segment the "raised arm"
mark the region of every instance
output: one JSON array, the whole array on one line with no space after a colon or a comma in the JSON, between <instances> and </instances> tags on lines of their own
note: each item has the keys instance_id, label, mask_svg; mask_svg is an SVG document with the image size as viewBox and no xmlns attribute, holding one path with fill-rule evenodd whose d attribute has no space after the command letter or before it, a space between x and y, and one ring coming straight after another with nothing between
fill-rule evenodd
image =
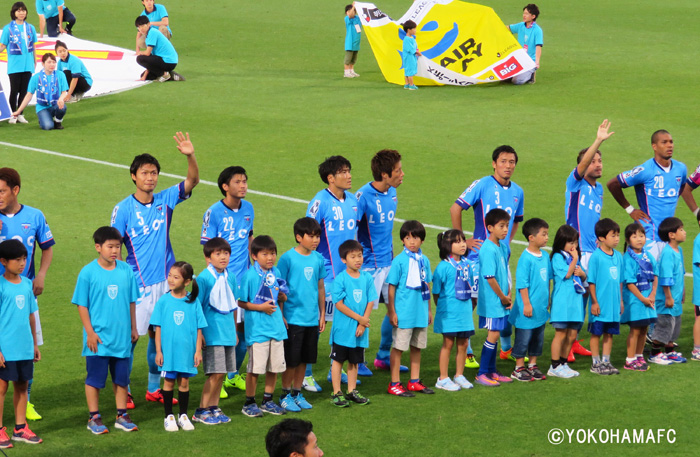
<instances>
[{"instance_id":1,"label":"raised arm","mask_svg":"<svg viewBox=\"0 0 700 457\"><path fill-rule=\"evenodd\" d=\"M597 134L595 140L585 153L577 167L577 171L579 176L583 177L585 173L592 161L601 144L606 140L612 136L615 132L608 132L611 124L606 118L598 128Z\"/></svg>"},{"instance_id":2,"label":"raised arm","mask_svg":"<svg viewBox=\"0 0 700 457\"><path fill-rule=\"evenodd\" d=\"M199 182L199 174L198 165L196 160L194 146L190 140L189 133L184 134L178 131L174 137L176 141L178 150L187 157L188 165L187 176L185 180L185 193L189 195L193 189Z\"/></svg>"}]
</instances>

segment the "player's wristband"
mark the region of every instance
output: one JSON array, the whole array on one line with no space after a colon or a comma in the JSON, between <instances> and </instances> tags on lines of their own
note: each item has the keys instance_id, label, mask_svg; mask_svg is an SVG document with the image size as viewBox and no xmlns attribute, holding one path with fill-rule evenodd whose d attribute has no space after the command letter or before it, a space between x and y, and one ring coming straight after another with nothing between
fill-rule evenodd
<instances>
[{"instance_id":1,"label":"player's wristband","mask_svg":"<svg viewBox=\"0 0 700 457\"><path fill-rule=\"evenodd\" d=\"M697 218L699 211L700 213L700 207L697 207L699 208L695 208L697 209L693 211L693 213Z\"/></svg>"},{"instance_id":2,"label":"player's wristband","mask_svg":"<svg viewBox=\"0 0 700 457\"><path fill-rule=\"evenodd\" d=\"M632 215L630 214L636 209L631 205L629 205L629 206L625 208L625 210L628 214Z\"/></svg>"}]
</instances>

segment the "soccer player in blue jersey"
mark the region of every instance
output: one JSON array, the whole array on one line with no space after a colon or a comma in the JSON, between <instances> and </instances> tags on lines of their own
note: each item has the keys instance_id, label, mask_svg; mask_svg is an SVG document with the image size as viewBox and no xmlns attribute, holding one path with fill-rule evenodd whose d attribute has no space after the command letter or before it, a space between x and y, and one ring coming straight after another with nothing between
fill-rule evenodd
<instances>
[{"instance_id":1,"label":"soccer player in blue jersey","mask_svg":"<svg viewBox=\"0 0 700 457\"><path fill-rule=\"evenodd\" d=\"M652 134L651 141L654 157L642 164L630 170L621 173L607 183L608 189L620 206L637 222L641 223L645 228L647 240L646 249L658 260L664 244L659 238L658 231L661 221L669 217L674 216L678 200L687 182L687 169L685 164L672 159L674 148L674 144L671 134L665 130L658 130ZM633 207L626 198L622 189L629 187L634 187L637 200L638 208Z\"/></svg>"},{"instance_id":2,"label":"soccer player in blue jersey","mask_svg":"<svg viewBox=\"0 0 700 457\"><path fill-rule=\"evenodd\" d=\"M52 262L54 239L43 213L39 210L19 203L18 196L21 186L21 179L19 173L11 168L0 168L0 242L11 239L21 240L27 250L28 261L22 274L32 281L35 298L43 293L46 275ZM27 411L27 419L32 420L38 420L42 418L36 411L34 406L31 402L31 392L33 381L29 379ZM37 340L39 345L44 344L38 310L34 315L36 323ZM36 270L35 255L35 247L38 243L41 253L38 271ZM5 270L0 264L0 275Z\"/></svg>"},{"instance_id":3,"label":"soccer player in blue jersey","mask_svg":"<svg viewBox=\"0 0 700 457\"><path fill-rule=\"evenodd\" d=\"M371 162L371 168L374 181L369 182L360 188L356 195L362 216L358 226L358 240L363 247L364 264L362 269L372 275L379 300L374 303L385 303L388 298L388 285L386 281L393 257L393 224L397 206L396 188L402 184L404 175L401 162L401 155L395 150L384 149L376 153ZM373 365L378 369L389 370L392 339L392 327L387 314L382 322L380 345ZM372 372L361 362L358 369L359 376L371 376Z\"/></svg>"},{"instance_id":4,"label":"soccer player in blue jersey","mask_svg":"<svg viewBox=\"0 0 700 457\"><path fill-rule=\"evenodd\" d=\"M218 177L218 186L224 198L211 206L204 214L200 242L203 245L213 237L221 237L228 241L231 247L231 254L227 270L229 274L233 275L238 285L250 265L250 244L253 238L254 210L252 204L245 200L248 188L246 169L239 166L231 166L223 170ZM246 346L243 322L237 322L237 333L239 341L236 347L236 371L228 374L221 392L221 398L228 398L225 387L245 390L245 378L238 373L246 354ZM241 319L243 318L243 313L240 313Z\"/></svg>"},{"instance_id":5,"label":"soccer player in blue jersey","mask_svg":"<svg viewBox=\"0 0 700 457\"><path fill-rule=\"evenodd\" d=\"M160 390L160 370L155 362L156 352L153 329L148 327L155 303L168 290L167 275L175 259L169 235L173 212L176 205L188 199L199 180L199 172L194 147L187 133L178 132L174 137L178 149L187 159L188 167L186 180L155 194L160 170L160 165L156 158L149 154L143 154L135 157L130 168L131 178L136 187L135 193L118 203L112 211L111 226L117 228L123 237L127 252L126 261L135 273L141 296L137 302L136 310L137 324L139 335L149 334L147 357L149 368L149 379L146 397L148 401L162 401ZM130 407L133 408L133 399L129 396Z\"/></svg>"}]
</instances>

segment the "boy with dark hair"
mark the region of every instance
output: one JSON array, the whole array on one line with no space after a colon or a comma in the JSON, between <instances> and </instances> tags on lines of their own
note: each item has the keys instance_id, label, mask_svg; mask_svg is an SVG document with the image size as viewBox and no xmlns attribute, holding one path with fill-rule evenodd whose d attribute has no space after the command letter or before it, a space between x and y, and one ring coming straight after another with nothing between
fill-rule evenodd
<instances>
[{"instance_id":1,"label":"boy with dark hair","mask_svg":"<svg viewBox=\"0 0 700 457\"><path fill-rule=\"evenodd\" d=\"M520 381L530 381L547 379L537 366L537 358L542 355L545 325L549 317L548 309L550 300L550 280L554 278L549 256L542 250L547 244L549 236L547 221L537 218L531 218L523 224L522 233L528 242L528 246L521 255L518 261L516 273L516 291L515 303L509 317L509 321L515 326L515 339L512 353L516 360L516 366L510 378ZM529 354L529 364L526 369L524 359Z\"/></svg>"},{"instance_id":2,"label":"boy with dark hair","mask_svg":"<svg viewBox=\"0 0 700 457\"><path fill-rule=\"evenodd\" d=\"M405 75L405 82L404 89L414 90L418 90L417 86L414 83L413 76L417 75L417 57L422 55L418 49L415 36L417 26L415 22L411 20L407 20L402 26L406 35L403 40L402 57L402 63Z\"/></svg>"},{"instance_id":3,"label":"boy with dark hair","mask_svg":"<svg viewBox=\"0 0 700 457\"><path fill-rule=\"evenodd\" d=\"M483 347L479 370L475 382L488 387L498 386L502 383L509 383L513 380L499 373L496 369L497 346L500 333L508 324L508 315L512 305L512 300L510 296L507 262L510 254L510 249L504 241L507 237L511 218L507 211L496 207L486 214L484 222L489 233L489 237L484 241L480 248L478 257L480 277L485 283L479 287L477 309L479 317L479 328L485 328L488 332Z\"/></svg>"},{"instance_id":4,"label":"boy with dark hair","mask_svg":"<svg viewBox=\"0 0 700 457\"><path fill-rule=\"evenodd\" d=\"M33 364L42 358L38 347L34 313L38 310L31 281L23 275L27 260L27 249L21 241L12 239L0 242L0 262L5 269L0 280L0 448L12 448L11 440L35 444L43 441L29 429L26 423L27 397L28 382L33 378ZM10 381L13 385L14 397L15 427L10 441L7 432L7 428L3 426L2 419L5 397Z\"/></svg>"},{"instance_id":5,"label":"boy with dark hair","mask_svg":"<svg viewBox=\"0 0 700 457\"><path fill-rule=\"evenodd\" d=\"M99 409L99 391L104 388L108 370L110 371L115 394L117 418L114 426L127 432L138 430L127 412L128 389L130 374L130 359L132 346L139 338L136 320L136 302L139 296L136 280L129 264L117 259L121 250L122 238L120 232L114 227L105 226L98 229L92 234L98 258L83 268L78 276L72 301L77 307L84 328L82 356L86 357L87 376L85 382L85 391L89 413L87 428L94 434L108 433L107 427L103 424Z\"/></svg>"},{"instance_id":6,"label":"boy with dark hair","mask_svg":"<svg viewBox=\"0 0 700 457\"><path fill-rule=\"evenodd\" d=\"M541 52L543 44L543 34L542 30L536 22L540 14L539 8L534 4L527 4L523 10L523 22L508 26L510 32L517 34L519 43L535 63L535 68L529 71L520 74L511 79L513 84L520 85L527 83L535 83L535 74L540 65Z\"/></svg>"},{"instance_id":7,"label":"boy with dark hair","mask_svg":"<svg viewBox=\"0 0 700 457\"><path fill-rule=\"evenodd\" d=\"M249 357L247 369L246 390L246 399L242 412L248 417L260 417L265 412L275 415L281 415L286 413L285 409L273 402L273 395L278 373L283 373L286 369L284 346L284 341L288 336L280 306L287 300L288 287L286 281L281 278L279 270L274 267L277 257L277 246L270 236L262 235L255 238L251 244L251 253L255 264L244 274L239 290L239 306L246 310L245 331ZM265 374L265 384L262 405L258 408L255 398L258 376Z\"/></svg>"},{"instance_id":8,"label":"boy with dark hair","mask_svg":"<svg viewBox=\"0 0 700 457\"><path fill-rule=\"evenodd\" d=\"M344 77L349 78L359 77L360 75L354 72L354 68L359 50L361 38L361 23L356 11L353 3L345 6L345 19L344 17L346 31L345 44Z\"/></svg>"},{"instance_id":9,"label":"boy with dark hair","mask_svg":"<svg viewBox=\"0 0 700 457\"><path fill-rule=\"evenodd\" d=\"M614 248L619 244L620 232L619 224L608 218L604 218L597 222L594 229L599 245L590 258L587 274L587 280L589 284L591 301L588 330L591 334L590 344L592 355L591 373L603 375L620 374L610 361L610 356L612 349L613 335L619 334L620 317L624 307L622 300L622 283L624 271L622 255ZM602 358L600 348L600 338L602 334L603 338Z\"/></svg>"},{"instance_id":10,"label":"boy with dark hair","mask_svg":"<svg viewBox=\"0 0 700 457\"><path fill-rule=\"evenodd\" d=\"M370 319L373 302L378 299L372 278L368 273L360 270L363 263L363 249L360 243L354 240L347 240L339 248L339 254L342 260L346 265L346 270L340 273L334 282L333 297L334 304L339 312L336 316L330 333L333 393L331 399L332 404L339 407L346 407L350 405L349 400L361 405L369 404L369 399L360 394L356 389L358 370L358 365L364 362L364 348L368 347ZM341 390L341 375L343 364L347 360L348 391L345 397Z\"/></svg>"},{"instance_id":11,"label":"boy with dark hair","mask_svg":"<svg viewBox=\"0 0 700 457\"><path fill-rule=\"evenodd\" d=\"M202 351L204 371L207 377L204 385L200 404L192 418L193 421L211 425L230 422L230 418L224 414L218 406L220 394L226 373L235 371L236 362L235 347L237 343L237 337L235 332L237 303L234 293L237 289L236 278L227 271L231 250L229 242L220 237L213 237L203 245L203 252L208 266L196 278L199 289L199 295L207 326L202 329L205 341L205 346Z\"/></svg>"},{"instance_id":12,"label":"boy with dark hair","mask_svg":"<svg viewBox=\"0 0 700 457\"><path fill-rule=\"evenodd\" d=\"M169 20L168 13L164 5L160 4L155 4L154 0L140 0L144 7L144 9L140 15L148 18L152 28L155 28L169 40L172 38L172 32L169 26ZM142 34L139 30L136 37L136 51L137 53L146 47L146 34Z\"/></svg>"},{"instance_id":13,"label":"boy with dark hair","mask_svg":"<svg viewBox=\"0 0 700 457\"><path fill-rule=\"evenodd\" d=\"M183 81L186 79L181 75L173 71L176 67L178 63L178 55L170 41L158 30L152 27L147 16L139 15L135 21L135 25L139 33L146 36L145 41L146 51L137 50L137 63L146 69L141 75L140 80L156 80L160 82L164 82L171 79L174 81Z\"/></svg>"},{"instance_id":14,"label":"boy with dark hair","mask_svg":"<svg viewBox=\"0 0 700 457\"><path fill-rule=\"evenodd\" d=\"M391 381L388 388L389 394L405 397L413 397L415 392L434 394L433 390L425 386L420 379L420 371L421 349L427 348L427 328L433 320L430 303L430 284L432 280L432 272L429 259L422 254L421 246L425 239L426 234L424 226L416 219L404 222L400 230L400 237L404 246L403 251L393 259L387 281L389 285L387 308L390 321L393 327L393 345L390 358ZM400 382L400 366L402 353L410 349L410 378L407 390Z\"/></svg>"},{"instance_id":15,"label":"boy with dark hair","mask_svg":"<svg viewBox=\"0 0 700 457\"><path fill-rule=\"evenodd\" d=\"M265 439L267 452L270 457L322 457L324 453L318 446L317 438L313 431L313 426L311 422L299 419L285 419L270 428Z\"/></svg>"},{"instance_id":16,"label":"boy with dark hair","mask_svg":"<svg viewBox=\"0 0 700 457\"><path fill-rule=\"evenodd\" d=\"M287 369L282 376L282 387L283 397L280 403L287 411L299 411L303 409L311 409L311 404L300 394L307 364L316 364L319 333L325 329L325 292L323 280L326 275L325 263L322 255L315 251L320 241L321 227L315 219L305 217L297 220L293 229L297 246L282 255L278 263L279 276L286 281L289 286L288 299L281 308L287 327L287 337L284 341L284 352Z\"/></svg>"},{"instance_id":17,"label":"boy with dark hair","mask_svg":"<svg viewBox=\"0 0 700 457\"><path fill-rule=\"evenodd\" d=\"M666 243L661 252L658 263L659 272L658 279L658 286L655 302L655 306L657 313L657 320L652 335L652 347L650 361L664 366L664 361L669 361L673 363L684 363L688 360L680 353L676 352L674 344L680 335L682 316L682 305L685 299L684 277L685 273L683 253L680 243L686 241L686 233L682 221L675 217L670 217L663 220L659 226L658 233L660 239Z\"/></svg>"}]
</instances>

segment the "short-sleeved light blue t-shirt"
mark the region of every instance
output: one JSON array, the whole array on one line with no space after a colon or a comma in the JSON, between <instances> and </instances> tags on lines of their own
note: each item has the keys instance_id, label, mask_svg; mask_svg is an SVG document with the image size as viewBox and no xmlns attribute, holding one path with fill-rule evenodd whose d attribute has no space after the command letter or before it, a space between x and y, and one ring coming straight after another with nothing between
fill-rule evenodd
<instances>
[{"instance_id":1,"label":"short-sleeved light blue t-shirt","mask_svg":"<svg viewBox=\"0 0 700 457\"><path fill-rule=\"evenodd\" d=\"M160 22L163 18L167 18L168 14L166 9L164 5L160 4L154 4L154 9L149 13L145 9L141 12L141 16L147 16L150 23L156 22ZM151 28L158 29L160 27L152 24ZM167 28L172 35L172 31L168 24Z\"/></svg>"},{"instance_id":2,"label":"short-sleeved light blue t-shirt","mask_svg":"<svg viewBox=\"0 0 700 457\"><path fill-rule=\"evenodd\" d=\"M443 260L437 266L433 274L433 284L432 291L433 295L438 295L436 306L434 322L434 333L447 333L467 331L474 331L474 324L472 314L472 302L471 298L467 300L460 300L456 298L455 283L457 273L457 269L447 260ZM469 261L470 264L467 273L467 279L470 285L473 286L473 264Z\"/></svg>"},{"instance_id":3,"label":"short-sleeved light blue t-shirt","mask_svg":"<svg viewBox=\"0 0 700 457\"><path fill-rule=\"evenodd\" d=\"M518 34L518 42L529 55L533 61L536 61L536 46L543 46L543 32L540 26L536 22L532 22L530 27L526 26L525 22L514 24L509 25L510 32Z\"/></svg>"},{"instance_id":4,"label":"short-sleeved light blue t-shirt","mask_svg":"<svg viewBox=\"0 0 700 457\"><path fill-rule=\"evenodd\" d=\"M351 18L346 15L344 20L346 29L345 48L346 51L359 51L360 48L361 34L358 30L361 26L360 19L356 16Z\"/></svg>"},{"instance_id":5,"label":"short-sleeved light blue t-shirt","mask_svg":"<svg viewBox=\"0 0 700 457\"><path fill-rule=\"evenodd\" d=\"M20 283L16 284L8 281L4 276L0 276L0 351L6 361L34 360L34 342L30 322L30 315L38 309L36 300L33 291L32 281L20 275Z\"/></svg>"},{"instance_id":6,"label":"short-sleeved light blue t-shirt","mask_svg":"<svg viewBox=\"0 0 700 457\"><path fill-rule=\"evenodd\" d=\"M50 83L48 90L54 91L57 85L59 97L61 93L69 89L65 75L60 72L54 72L55 76L55 86ZM37 95L37 90L39 90L39 78L44 74L44 70L42 70L32 75L32 76L29 82L27 92ZM37 100L35 108L37 113L43 110L50 108L52 105L43 104Z\"/></svg>"},{"instance_id":7,"label":"short-sleeved light blue t-shirt","mask_svg":"<svg viewBox=\"0 0 700 457\"><path fill-rule=\"evenodd\" d=\"M58 59L57 66L57 71L62 72L66 70L70 70L72 78L84 77L88 85L92 85L93 81L90 74L81 59L69 53L67 60Z\"/></svg>"},{"instance_id":8,"label":"short-sleeved light blue t-shirt","mask_svg":"<svg viewBox=\"0 0 700 457\"><path fill-rule=\"evenodd\" d=\"M259 311L246 310L245 317L245 328L246 344L250 346L254 343L263 343L272 340L281 341L287 339L287 332L284 323L283 316L278 303L274 304L278 306L273 313L269 315L263 312ZM239 290L239 300L250 303L254 303L256 295L259 289L263 279L254 268L250 268L244 275ZM273 267L273 272L276 278L281 278L278 268Z\"/></svg>"},{"instance_id":9,"label":"short-sleeved light blue t-shirt","mask_svg":"<svg viewBox=\"0 0 700 457\"><path fill-rule=\"evenodd\" d=\"M139 291L133 271L125 262L117 260L115 266L112 270L107 270L100 266L97 259L84 267L78 276L72 301L73 304L87 308L93 329L103 342L98 345L98 353L93 353L87 346L87 333L83 328L83 356L98 356L122 358L131 357L131 332L132 326L130 310L131 303L135 303L139 297Z\"/></svg>"},{"instance_id":10,"label":"short-sleeved light blue t-shirt","mask_svg":"<svg viewBox=\"0 0 700 457\"><path fill-rule=\"evenodd\" d=\"M693 248L692 261L693 283L693 292L692 303L697 306L700 306L700 233L694 240Z\"/></svg>"},{"instance_id":11,"label":"short-sleeved light blue t-shirt","mask_svg":"<svg viewBox=\"0 0 700 457\"><path fill-rule=\"evenodd\" d=\"M478 257L480 280L478 295L477 312L479 316L489 318L497 318L506 316L510 313L503 305L500 299L487 280L490 278L495 278L503 294L509 295L508 272L508 268L507 261L509 253L509 247L503 240L497 245L487 238L483 243L479 251Z\"/></svg>"},{"instance_id":12,"label":"short-sleeved light blue t-shirt","mask_svg":"<svg viewBox=\"0 0 700 457\"><path fill-rule=\"evenodd\" d=\"M236 325L234 313L241 311L236 311L226 314L222 314L210 305L210 294L217 280L208 269L204 269L196 278L199 287L198 302L201 302L203 314L207 323L206 327L202 329L206 346L236 346ZM234 276L229 274L227 280L230 288L236 298L238 290Z\"/></svg>"},{"instance_id":13,"label":"short-sleeved light blue t-shirt","mask_svg":"<svg viewBox=\"0 0 700 457\"><path fill-rule=\"evenodd\" d=\"M402 62L405 75L409 77L414 76L417 72L417 45L415 37L406 36L403 40L402 57Z\"/></svg>"},{"instance_id":14,"label":"short-sleeved light blue t-shirt","mask_svg":"<svg viewBox=\"0 0 700 457\"><path fill-rule=\"evenodd\" d=\"M7 55L7 73L10 74L25 72L34 72L35 66L34 53L28 52L27 41L36 46L37 38L35 27L25 22L24 24L18 26L20 32L18 36L10 35L10 29L12 26L12 22L3 28L0 38L0 42L8 48L6 51ZM9 52L11 40L19 45L21 52L20 54L13 54Z\"/></svg>"},{"instance_id":15,"label":"short-sleeved light blue t-shirt","mask_svg":"<svg viewBox=\"0 0 700 457\"><path fill-rule=\"evenodd\" d=\"M410 289L406 287L406 281L408 276L409 264L409 256L403 251L393 259L390 271L387 279L387 283L396 287L395 296L395 309L398 319L398 328L424 328L428 326L429 301L423 300L421 290ZM421 277L428 283L432 283L432 276L430 264L428 257L423 254L424 268L421 272Z\"/></svg>"},{"instance_id":16,"label":"short-sleeved light blue t-shirt","mask_svg":"<svg viewBox=\"0 0 700 457\"><path fill-rule=\"evenodd\" d=\"M283 314L288 324L303 326L319 326L319 298L318 283L326 277L325 261L322 255L316 251L312 251L309 255L304 255L291 248L279 258L277 267L282 279L286 280L289 288L288 298L283 307Z\"/></svg>"},{"instance_id":17,"label":"short-sleeved light blue t-shirt","mask_svg":"<svg viewBox=\"0 0 700 457\"><path fill-rule=\"evenodd\" d=\"M346 271L342 271L333 282L332 298L334 305L341 301L352 311L362 316L366 312L367 306L378 299L372 276L368 272L361 271L358 278L351 277ZM354 336L358 326L357 321L336 309L330 336L330 343L352 348L360 347L367 348L369 341L369 327L360 337Z\"/></svg>"},{"instance_id":18,"label":"short-sleeved light blue t-shirt","mask_svg":"<svg viewBox=\"0 0 700 457\"><path fill-rule=\"evenodd\" d=\"M624 270L623 285L623 302L625 306L620 322L624 323L657 317L656 310L643 304L628 288L628 284L637 285L638 280L637 275L640 269L638 262L626 251L623 257ZM658 268L657 263L653 256L646 251L643 251L644 258L651 263L654 275L658 277ZM639 292L645 297L649 297L653 280L649 284L650 288Z\"/></svg>"},{"instance_id":19,"label":"short-sleeved light blue t-shirt","mask_svg":"<svg viewBox=\"0 0 700 457\"><path fill-rule=\"evenodd\" d=\"M538 256L526 249L521 255L518 261L516 273L516 289L514 305L509 316L509 320L516 328L525 329L532 329L537 328L545 324L550 316L548 310L550 294L550 281L553 276L549 256L544 251L540 251ZM524 305L521 293L522 289L527 289L529 300L532 306L532 316L527 318L524 314Z\"/></svg>"},{"instance_id":20,"label":"short-sleeved light blue t-shirt","mask_svg":"<svg viewBox=\"0 0 700 457\"><path fill-rule=\"evenodd\" d=\"M614 249L612 255L607 254L599 248L593 252L589 261L587 276L587 281L591 284L595 284L596 297L600 308L600 316L595 316L589 312L589 322L594 322L598 321L611 323L614 322L620 322L621 312L621 291L620 286L623 279L623 262L622 255Z\"/></svg>"},{"instance_id":21,"label":"short-sleeved light blue t-shirt","mask_svg":"<svg viewBox=\"0 0 700 457\"><path fill-rule=\"evenodd\" d=\"M657 314L668 314L674 316L678 316L682 314L682 303L684 288L684 279L685 271L682 248L679 246L677 251L667 244L662 251L658 263L658 269L659 271L657 293L655 303ZM670 286L674 304L673 308L666 308L665 303L665 295L662 286Z\"/></svg>"},{"instance_id":22,"label":"short-sleeved light blue t-shirt","mask_svg":"<svg viewBox=\"0 0 700 457\"><path fill-rule=\"evenodd\" d=\"M562 254L558 252L552 256L551 261L554 283L553 292L551 297L550 318L550 322L584 322L584 316L583 294L576 293L573 276L566 278L569 269L569 265ZM578 264L580 267L580 260Z\"/></svg>"},{"instance_id":23,"label":"short-sleeved light blue t-shirt","mask_svg":"<svg viewBox=\"0 0 700 457\"><path fill-rule=\"evenodd\" d=\"M196 375L198 370L194 365L194 357L196 350L198 330L207 327L207 323L203 313L201 305L198 300L188 303L188 297L174 298L169 291L156 302L149 324L160 328L161 348L163 355L163 362L162 371L184 373Z\"/></svg>"},{"instance_id":24,"label":"short-sleeved light blue t-shirt","mask_svg":"<svg viewBox=\"0 0 700 457\"><path fill-rule=\"evenodd\" d=\"M165 63L172 64L178 64L178 55L170 41L156 28L150 28L145 41L147 46L153 48L151 52L153 55L161 57Z\"/></svg>"},{"instance_id":25,"label":"short-sleeved light blue t-shirt","mask_svg":"<svg viewBox=\"0 0 700 457\"><path fill-rule=\"evenodd\" d=\"M38 15L43 15L46 19L58 16L58 7L62 7L65 8L64 0L36 0L35 4Z\"/></svg>"}]
</instances>

